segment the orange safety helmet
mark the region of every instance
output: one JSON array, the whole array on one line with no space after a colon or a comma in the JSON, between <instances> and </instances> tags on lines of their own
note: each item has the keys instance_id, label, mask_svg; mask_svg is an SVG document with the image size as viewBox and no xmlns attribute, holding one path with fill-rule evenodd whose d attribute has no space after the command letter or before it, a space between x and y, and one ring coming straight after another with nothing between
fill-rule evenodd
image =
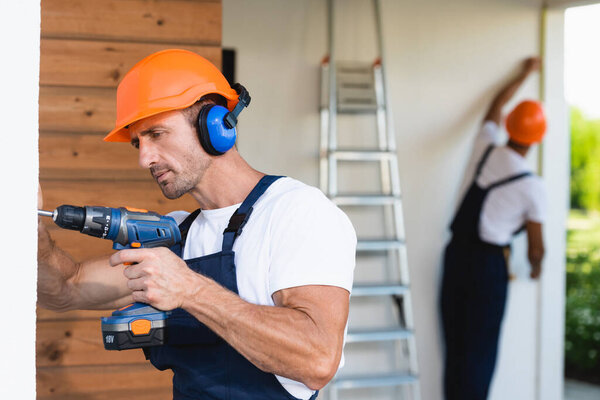
<instances>
[{"instance_id":1,"label":"orange safety helmet","mask_svg":"<svg viewBox=\"0 0 600 400\"><path fill-rule=\"evenodd\" d=\"M546 129L546 120L544 111L542 106L539 102L531 100L527 100L518 104L509 114L506 119L506 127L510 139L516 143L528 146L540 142L544 136Z\"/></svg>"},{"instance_id":2,"label":"orange safety helmet","mask_svg":"<svg viewBox=\"0 0 600 400\"><path fill-rule=\"evenodd\" d=\"M150 55L140 61L124 76L117 89L117 115L115 127L104 139L104 141L121 142L130 142L130 137L126 126L142 119L167 111L186 108L192 105L203 96L209 94L218 94L227 99L227 107L231 112L238 101L238 94L229 84L218 68L206 59L192 52L179 49L168 49Z\"/></svg>"}]
</instances>

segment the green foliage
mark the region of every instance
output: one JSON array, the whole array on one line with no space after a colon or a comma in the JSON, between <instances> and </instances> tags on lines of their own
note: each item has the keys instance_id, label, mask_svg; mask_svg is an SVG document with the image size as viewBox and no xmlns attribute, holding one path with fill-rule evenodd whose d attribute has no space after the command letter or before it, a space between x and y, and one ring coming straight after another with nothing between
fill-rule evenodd
<instances>
[{"instance_id":1,"label":"green foliage","mask_svg":"<svg viewBox=\"0 0 600 400\"><path fill-rule=\"evenodd\" d=\"M571 208L591 210L600 210L600 120L589 120L576 108L571 108L571 115Z\"/></svg>"},{"instance_id":2,"label":"green foliage","mask_svg":"<svg viewBox=\"0 0 600 400\"><path fill-rule=\"evenodd\" d=\"M565 369L566 375L571 377L598 382L600 378L600 239L600 216L572 211L569 218L569 225L567 245L567 285L565 343Z\"/></svg>"}]
</instances>

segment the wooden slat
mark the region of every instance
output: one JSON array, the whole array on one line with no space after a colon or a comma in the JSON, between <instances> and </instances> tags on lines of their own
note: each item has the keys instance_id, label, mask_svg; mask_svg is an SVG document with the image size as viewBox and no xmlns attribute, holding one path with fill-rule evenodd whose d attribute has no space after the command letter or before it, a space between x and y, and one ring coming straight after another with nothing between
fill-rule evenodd
<instances>
[{"instance_id":1,"label":"wooden slat","mask_svg":"<svg viewBox=\"0 0 600 400\"><path fill-rule=\"evenodd\" d=\"M152 388L152 390L123 389L119 390L105 390L92 393L75 393L63 394L59 396L49 395L38 395L37 400L110 400L167 400L172 398L172 389L170 386L163 388ZM152 379L151 375L146 379Z\"/></svg>"},{"instance_id":2,"label":"wooden slat","mask_svg":"<svg viewBox=\"0 0 600 400\"><path fill-rule=\"evenodd\" d=\"M169 370L161 372L154 369L149 362L142 364L106 366L49 367L37 367L37 388L38 398L57 399L94 399L103 397L93 397L100 393L119 390L130 390L137 395L129 398L141 399L145 395L156 390L163 390L172 386L172 374Z\"/></svg>"},{"instance_id":3,"label":"wooden slat","mask_svg":"<svg viewBox=\"0 0 600 400\"><path fill-rule=\"evenodd\" d=\"M114 126L116 118L116 89L112 88L55 87L47 87L41 86L39 94L39 123L40 131L51 131L85 133L90 132L108 133Z\"/></svg>"},{"instance_id":4,"label":"wooden slat","mask_svg":"<svg viewBox=\"0 0 600 400\"><path fill-rule=\"evenodd\" d=\"M43 307L38 306L36 312L37 320L38 322L47 321L60 321L83 320L99 320L100 317L106 316L111 313L109 311L107 315L107 310L77 310L65 312L56 312L42 308Z\"/></svg>"},{"instance_id":5,"label":"wooden slat","mask_svg":"<svg viewBox=\"0 0 600 400\"><path fill-rule=\"evenodd\" d=\"M142 181L151 180L149 173L147 171L140 169L127 169L123 170L109 169L75 169L71 170L67 168L62 169L58 168L49 168L40 171L40 179L43 181L51 180L78 181L86 180L87 181L110 181L110 182L127 180L128 181Z\"/></svg>"},{"instance_id":6,"label":"wooden slat","mask_svg":"<svg viewBox=\"0 0 600 400\"><path fill-rule=\"evenodd\" d=\"M202 44L221 46L221 2L174 0L165 1L133 0L43 0L41 10L42 20L41 31L43 37L113 39L133 41Z\"/></svg>"},{"instance_id":7,"label":"wooden slat","mask_svg":"<svg viewBox=\"0 0 600 400\"><path fill-rule=\"evenodd\" d=\"M188 45L176 46L165 44L97 41L50 39L42 39L41 44L40 75L40 85L100 87L116 87L124 75L139 61L148 55L160 50L176 47L193 51L205 57L220 68L221 62L221 49L217 46L192 46Z\"/></svg>"},{"instance_id":8,"label":"wooden slat","mask_svg":"<svg viewBox=\"0 0 600 400\"><path fill-rule=\"evenodd\" d=\"M100 365L121 364L137 364L145 362L145 358L141 349L134 349L123 351L109 351L104 349L101 337L101 323L99 318L95 320L51 321L37 322L36 359L37 367L62 366ZM104 316L110 315L110 311L105 311Z\"/></svg>"},{"instance_id":9,"label":"wooden slat","mask_svg":"<svg viewBox=\"0 0 600 400\"><path fill-rule=\"evenodd\" d=\"M39 146L40 174L42 179L63 179L67 180L82 179L132 179L153 182L150 172L146 169L141 168L138 164L139 153L135 148L126 143L111 143L103 142L103 135L91 134L84 135L51 133L41 132L39 139Z\"/></svg>"},{"instance_id":10,"label":"wooden slat","mask_svg":"<svg viewBox=\"0 0 600 400\"><path fill-rule=\"evenodd\" d=\"M145 209L164 214L176 210L183 210L192 211L199 207L191 195L185 195L175 201L166 199L154 181L133 182L129 181L104 181L69 181L65 182L55 181L42 181L41 185L43 191L44 209L51 210L62 204L82 205L95 205L113 207L119 207L128 206Z\"/></svg>"}]
</instances>

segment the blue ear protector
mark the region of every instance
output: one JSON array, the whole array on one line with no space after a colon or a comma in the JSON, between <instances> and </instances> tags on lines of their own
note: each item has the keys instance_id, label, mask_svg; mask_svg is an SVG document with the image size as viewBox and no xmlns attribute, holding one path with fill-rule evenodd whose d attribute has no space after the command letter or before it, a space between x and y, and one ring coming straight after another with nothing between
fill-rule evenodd
<instances>
[{"instance_id":1,"label":"blue ear protector","mask_svg":"<svg viewBox=\"0 0 600 400\"><path fill-rule=\"evenodd\" d=\"M236 83L232 87L239 95L238 103L231 112L225 107L212 104L203 106L198 116L199 136L200 142L205 151L209 154L214 155L222 155L234 146L236 139L236 132L237 118L243 109L249 105L251 98L246 89L241 85Z\"/></svg>"}]
</instances>

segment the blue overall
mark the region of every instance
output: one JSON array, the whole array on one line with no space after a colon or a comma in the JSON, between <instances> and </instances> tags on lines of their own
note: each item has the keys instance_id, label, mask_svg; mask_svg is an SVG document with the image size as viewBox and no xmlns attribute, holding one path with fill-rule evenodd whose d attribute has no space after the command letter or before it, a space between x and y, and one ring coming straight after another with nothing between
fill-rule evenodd
<instances>
[{"instance_id":1,"label":"blue overall","mask_svg":"<svg viewBox=\"0 0 600 400\"><path fill-rule=\"evenodd\" d=\"M173 400L224 399L262 399L299 400L285 390L273 374L264 372L251 363L219 336L183 309L174 309L168 320L165 345L146 349L146 353L154 366L160 370L172 369L174 374L173 379ZM221 252L184 261L193 271L211 278L237 295L238 291L233 246L235 240L240 234L252 211L252 207L257 200L279 176L266 176L261 179L231 218L223 236L223 243ZM182 243L184 244L190 227L201 210L196 210L181 223ZM181 257L181 247L173 250ZM315 400L317 392L310 398Z\"/></svg>"},{"instance_id":2,"label":"blue overall","mask_svg":"<svg viewBox=\"0 0 600 400\"><path fill-rule=\"evenodd\" d=\"M491 190L531 174L527 172L505 178L484 188L480 187L476 182L485 163L494 146L490 145L486 150L477 167L474 179L467 192L451 225L453 236L445 251L441 295L441 307L445 346L444 392L446 400L485 400L487 396L496 361L499 335L507 294L508 274L504 251L510 245L501 246L481 241L479 234L479 222L484 201Z\"/></svg>"}]
</instances>

